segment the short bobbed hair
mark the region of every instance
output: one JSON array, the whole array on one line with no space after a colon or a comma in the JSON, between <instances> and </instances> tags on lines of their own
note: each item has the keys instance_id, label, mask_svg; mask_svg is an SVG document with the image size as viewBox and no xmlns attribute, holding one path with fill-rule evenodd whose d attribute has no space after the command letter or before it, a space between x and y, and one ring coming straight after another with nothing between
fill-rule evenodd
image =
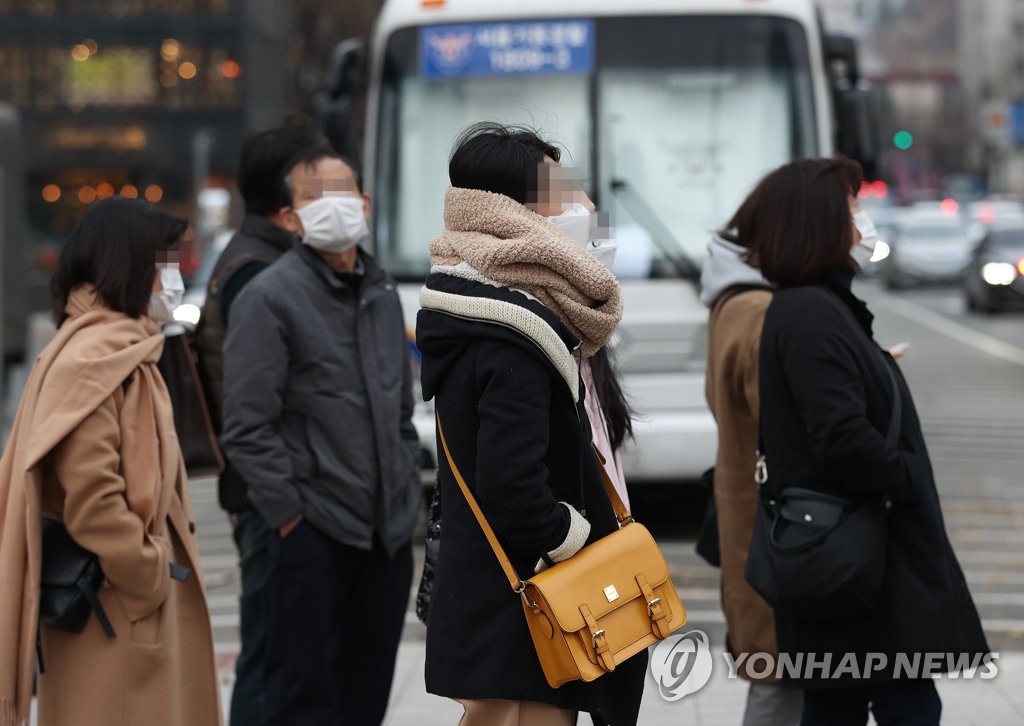
<instances>
[{"instance_id":1,"label":"short bobbed hair","mask_svg":"<svg viewBox=\"0 0 1024 726\"><path fill-rule=\"evenodd\" d=\"M524 126L506 125L490 122L480 122L465 129L457 141L449 165L449 178L453 187L480 190L504 195L524 205L537 202L540 180L540 167L546 156L558 163L562 154L557 147L541 138L538 132Z\"/></svg>"},{"instance_id":2,"label":"short bobbed hair","mask_svg":"<svg viewBox=\"0 0 1024 726\"><path fill-rule=\"evenodd\" d=\"M80 219L63 245L56 270L51 281L51 293L54 319L58 327L68 318L66 308L69 296L76 287L87 284L93 285L101 302L110 309L137 319L146 312L154 283L158 262L166 261L165 253L177 245L188 226L187 221L140 200L112 197L94 204Z\"/></svg>"},{"instance_id":3,"label":"short bobbed hair","mask_svg":"<svg viewBox=\"0 0 1024 726\"><path fill-rule=\"evenodd\" d=\"M859 163L844 157L794 160L765 176L757 188L756 221L748 234L751 263L757 266L767 280L780 287L785 287L819 283L836 270L850 266L850 251L854 242L849 200L850 195L856 196L863 180L863 173Z\"/></svg>"}]
</instances>

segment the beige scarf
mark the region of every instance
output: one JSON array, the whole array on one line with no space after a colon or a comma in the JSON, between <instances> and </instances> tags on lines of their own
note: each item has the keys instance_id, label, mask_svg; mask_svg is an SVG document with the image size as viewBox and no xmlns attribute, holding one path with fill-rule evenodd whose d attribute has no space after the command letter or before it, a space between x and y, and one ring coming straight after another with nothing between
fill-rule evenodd
<instances>
[{"instance_id":1,"label":"beige scarf","mask_svg":"<svg viewBox=\"0 0 1024 726\"><path fill-rule=\"evenodd\" d=\"M125 399L120 414L122 441L122 468L128 505L155 535L165 520L181 468L181 456L174 431L169 394L156 366L165 341L157 325L147 318L135 319L101 306L92 287L81 287L72 292L66 309L70 316L35 363L24 392L7 447L0 463L0 712L0 726L27 726L30 710L38 614L41 555L41 492L44 459L59 443L125 383Z\"/></svg>"},{"instance_id":2,"label":"beige scarf","mask_svg":"<svg viewBox=\"0 0 1024 726\"><path fill-rule=\"evenodd\" d=\"M486 277L502 285L522 290L532 295L552 311L582 342L581 352L585 356L591 356L607 343L621 320L623 309L621 293L615 276L602 264L590 256L573 240L536 213L506 196L478 190L450 187L446 190L444 214L445 232L430 242L431 264L439 266L455 266L465 262Z\"/></svg>"}]
</instances>

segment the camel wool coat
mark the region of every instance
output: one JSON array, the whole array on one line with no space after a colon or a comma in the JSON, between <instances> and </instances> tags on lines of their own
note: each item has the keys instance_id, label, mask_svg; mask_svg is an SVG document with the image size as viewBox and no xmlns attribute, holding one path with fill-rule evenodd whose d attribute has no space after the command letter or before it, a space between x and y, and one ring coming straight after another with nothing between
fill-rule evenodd
<instances>
[{"instance_id":1,"label":"camel wool coat","mask_svg":"<svg viewBox=\"0 0 1024 726\"><path fill-rule=\"evenodd\" d=\"M97 555L106 578L98 595L117 636L107 639L94 613L80 634L40 625L41 656L37 681L38 726L219 726L221 719L210 620L204 594L186 477L167 390L156 366L164 342L158 326L147 318L131 318L103 307L90 288L77 288L68 303L69 317L33 367L0 469L0 579L6 587L0 595L0 726L27 726L36 640L40 573L45 559L39 542L42 517L61 520L77 544ZM192 570L184 583L170 577L171 562Z\"/></svg>"},{"instance_id":2,"label":"camel wool coat","mask_svg":"<svg viewBox=\"0 0 1024 726\"><path fill-rule=\"evenodd\" d=\"M109 499L117 496L120 433L117 412L125 396L119 390L55 448L43 470L42 509L44 517L82 523L70 529L79 543L88 547L93 538L106 540L93 546L109 564L105 570L109 576L98 596L117 636L108 640L94 615L80 634L41 626L44 673L38 679L39 726L213 726L220 723L219 688L216 676L210 620L204 594L184 472L177 478L166 518L154 537L155 549L133 539L129 510L110 506ZM170 561L193 570L184 583L169 578ZM124 566L127 581L121 588L111 584L109 568Z\"/></svg>"},{"instance_id":3,"label":"camel wool coat","mask_svg":"<svg viewBox=\"0 0 1024 726\"><path fill-rule=\"evenodd\" d=\"M749 586L745 576L746 564L753 532L758 493L754 478L758 437L759 400L758 377L758 357L762 325L773 294L766 290L746 290L734 295L721 294L710 310L706 398L718 425L718 450L714 478L714 496L717 510L721 559L721 598L727 626L727 646L734 657L742 653L778 654L772 608Z\"/></svg>"}]
</instances>

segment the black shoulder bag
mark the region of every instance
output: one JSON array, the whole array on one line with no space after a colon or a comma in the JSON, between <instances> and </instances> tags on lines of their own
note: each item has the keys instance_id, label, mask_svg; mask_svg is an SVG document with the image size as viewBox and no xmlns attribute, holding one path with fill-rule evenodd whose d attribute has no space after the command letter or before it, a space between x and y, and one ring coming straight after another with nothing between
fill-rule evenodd
<instances>
[{"instance_id":1,"label":"black shoulder bag","mask_svg":"<svg viewBox=\"0 0 1024 726\"><path fill-rule=\"evenodd\" d=\"M42 521L42 560L39 622L53 627L77 633L83 631L91 612L95 613L104 632L108 638L115 638L115 632L98 598L98 592L105 578L97 556L79 546L72 538L63 523L45 517Z\"/></svg>"},{"instance_id":2,"label":"black shoulder bag","mask_svg":"<svg viewBox=\"0 0 1024 726\"><path fill-rule=\"evenodd\" d=\"M763 454L759 457L756 478L760 486L759 501L746 572L747 581L779 614L799 618L847 618L871 613L880 603L885 578L887 523L891 502L886 495L860 502L799 487L785 487L776 499L766 491L767 463ZM886 442L889 447L897 447L901 423L901 394L896 378L888 362L882 359L893 388L892 412Z\"/></svg>"}]
</instances>

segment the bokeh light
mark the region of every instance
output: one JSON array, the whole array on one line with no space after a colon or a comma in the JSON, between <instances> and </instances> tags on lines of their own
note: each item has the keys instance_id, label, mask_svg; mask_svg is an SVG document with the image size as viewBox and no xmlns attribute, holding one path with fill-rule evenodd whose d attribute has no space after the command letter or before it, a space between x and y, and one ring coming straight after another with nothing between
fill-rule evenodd
<instances>
[{"instance_id":1,"label":"bokeh light","mask_svg":"<svg viewBox=\"0 0 1024 726\"><path fill-rule=\"evenodd\" d=\"M42 188L42 198L49 203L56 203L61 197L61 191L59 186L55 184L48 184Z\"/></svg>"}]
</instances>

